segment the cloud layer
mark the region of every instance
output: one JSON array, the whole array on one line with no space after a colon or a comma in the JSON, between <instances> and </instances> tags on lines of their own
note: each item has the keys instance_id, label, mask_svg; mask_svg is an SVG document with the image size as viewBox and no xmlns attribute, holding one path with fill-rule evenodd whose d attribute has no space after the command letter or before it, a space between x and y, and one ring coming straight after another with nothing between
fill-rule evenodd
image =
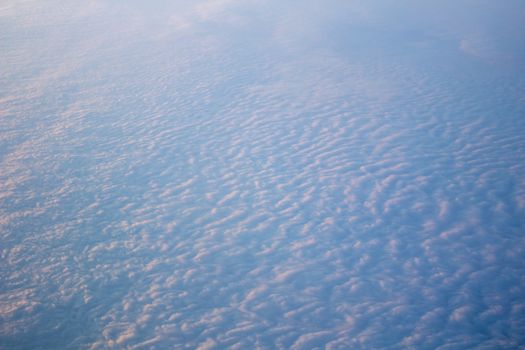
<instances>
[{"instance_id":1,"label":"cloud layer","mask_svg":"<svg viewBox=\"0 0 525 350\"><path fill-rule=\"evenodd\" d=\"M521 42L505 28L495 26L483 15L494 8L516 22L525 11L521 4L484 2L469 15L466 4L445 24L436 9L432 15L413 5L389 19L390 5L308 1L301 10L269 1L152 2L99 1L51 6L32 1L7 3L0 8L0 223L0 347L8 349L166 349L170 348L295 349L394 349L517 348L524 345L525 307L524 275L525 225L525 102ZM412 13L428 16L428 22L417 21ZM504 47L493 44L498 37L507 39ZM431 6L443 11L448 5L436 3Z\"/></svg>"}]
</instances>

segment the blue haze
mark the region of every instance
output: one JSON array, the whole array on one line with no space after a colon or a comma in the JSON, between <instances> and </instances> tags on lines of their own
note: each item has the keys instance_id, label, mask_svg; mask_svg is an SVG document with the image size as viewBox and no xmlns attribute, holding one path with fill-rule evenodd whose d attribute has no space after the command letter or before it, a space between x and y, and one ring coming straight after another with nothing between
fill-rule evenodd
<instances>
[{"instance_id":1,"label":"blue haze","mask_svg":"<svg viewBox=\"0 0 525 350\"><path fill-rule=\"evenodd\" d=\"M287 2L268 0L134 1L112 0L24 1L4 0L0 6L0 349L514 349L525 348L525 3L521 1L317 1Z\"/></svg>"}]
</instances>

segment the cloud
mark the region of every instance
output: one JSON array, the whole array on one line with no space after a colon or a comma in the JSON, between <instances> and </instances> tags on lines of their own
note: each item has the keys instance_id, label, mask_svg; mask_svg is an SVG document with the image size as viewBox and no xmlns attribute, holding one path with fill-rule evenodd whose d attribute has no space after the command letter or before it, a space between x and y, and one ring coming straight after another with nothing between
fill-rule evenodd
<instances>
[{"instance_id":1,"label":"cloud","mask_svg":"<svg viewBox=\"0 0 525 350\"><path fill-rule=\"evenodd\" d=\"M30 1L20 6L18 23L9 23L0 57L11 64L0 67L2 112L0 139L0 348L156 349L170 348L295 349L488 347L515 348L523 344L523 253L525 154L521 70L489 71L458 53L459 37L466 40L464 50L492 44L449 28L427 10L402 4L391 20L386 15L393 5L310 1L301 9L275 2L242 3L233 1L149 3L103 1L85 17L70 19L64 11ZM367 16L349 26L347 10L353 6ZM427 6L446 13L451 5L435 2ZM424 20L397 21L411 13L420 13ZM171 35L168 21L178 30L190 35Z\"/></svg>"},{"instance_id":2,"label":"cloud","mask_svg":"<svg viewBox=\"0 0 525 350\"><path fill-rule=\"evenodd\" d=\"M504 52L497 49L497 44L489 39L491 38L470 37L461 40L459 46L460 51L468 55L474 56L484 61L491 63L496 63L500 64L503 62L511 62L513 57L509 54Z\"/></svg>"}]
</instances>

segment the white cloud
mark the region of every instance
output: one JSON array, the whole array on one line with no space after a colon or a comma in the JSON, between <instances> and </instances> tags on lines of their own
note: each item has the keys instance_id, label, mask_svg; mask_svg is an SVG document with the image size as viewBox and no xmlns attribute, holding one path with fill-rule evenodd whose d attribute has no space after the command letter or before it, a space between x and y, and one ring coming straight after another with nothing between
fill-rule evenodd
<instances>
[{"instance_id":1,"label":"white cloud","mask_svg":"<svg viewBox=\"0 0 525 350\"><path fill-rule=\"evenodd\" d=\"M0 56L11 64L0 67L2 112L0 123L0 348L160 349L177 347L251 349L364 348L515 347L524 342L521 322L524 309L523 276L525 165L522 113L523 75L486 71L459 54L454 40L440 41L447 29L433 18L427 45L410 46L412 31L376 43L386 31L415 28L402 21L394 27L375 6L359 3L370 15L348 28L347 3L312 1L301 10L275 3L222 1L153 3L103 1L104 9L84 10L91 15L70 20L62 10L38 4L19 13L21 23L38 23L38 31L10 23ZM231 33L214 24L242 25L249 33ZM189 35L171 35L167 22ZM357 32L367 40L347 42ZM309 33L322 41L308 41ZM214 51L205 47L212 39Z\"/></svg>"}]
</instances>

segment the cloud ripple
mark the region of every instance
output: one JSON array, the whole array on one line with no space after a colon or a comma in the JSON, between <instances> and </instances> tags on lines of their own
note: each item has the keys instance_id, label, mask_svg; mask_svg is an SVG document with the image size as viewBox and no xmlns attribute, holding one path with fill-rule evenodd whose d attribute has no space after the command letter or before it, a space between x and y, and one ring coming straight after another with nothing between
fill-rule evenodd
<instances>
[{"instance_id":1,"label":"cloud ripple","mask_svg":"<svg viewBox=\"0 0 525 350\"><path fill-rule=\"evenodd\" d=\"M4 21L0 75L2 82L0 120L0 348L140 349L195 348L269 349L514 348L524 345L524 291L525 163L523 81L518 62L504 68L488 69L495 63L464 55L452 44L459 34L434 35L434 21L423 41L406 33L414 23L390 27L375 4L351 10L336 1L329 5L347 11L348 16L324 10L308 30L322 38L334 29L325 27L331 18L349 38L346 48L337 37L324 43L298 35L304 29L291 10L278 17L278 3L221 1L146 5L106 0L57 9L29 1L0 8ZM173 24L174 13L188 22L184 36ZM370 14L353 28L345 25L355 14ZM394 31L393 42L385 42L383 24ZM314 0L306 8L310 17L319 6ZM373 39L367 46L357 37L363 33Z\"/></svg>"}]
</instances>

